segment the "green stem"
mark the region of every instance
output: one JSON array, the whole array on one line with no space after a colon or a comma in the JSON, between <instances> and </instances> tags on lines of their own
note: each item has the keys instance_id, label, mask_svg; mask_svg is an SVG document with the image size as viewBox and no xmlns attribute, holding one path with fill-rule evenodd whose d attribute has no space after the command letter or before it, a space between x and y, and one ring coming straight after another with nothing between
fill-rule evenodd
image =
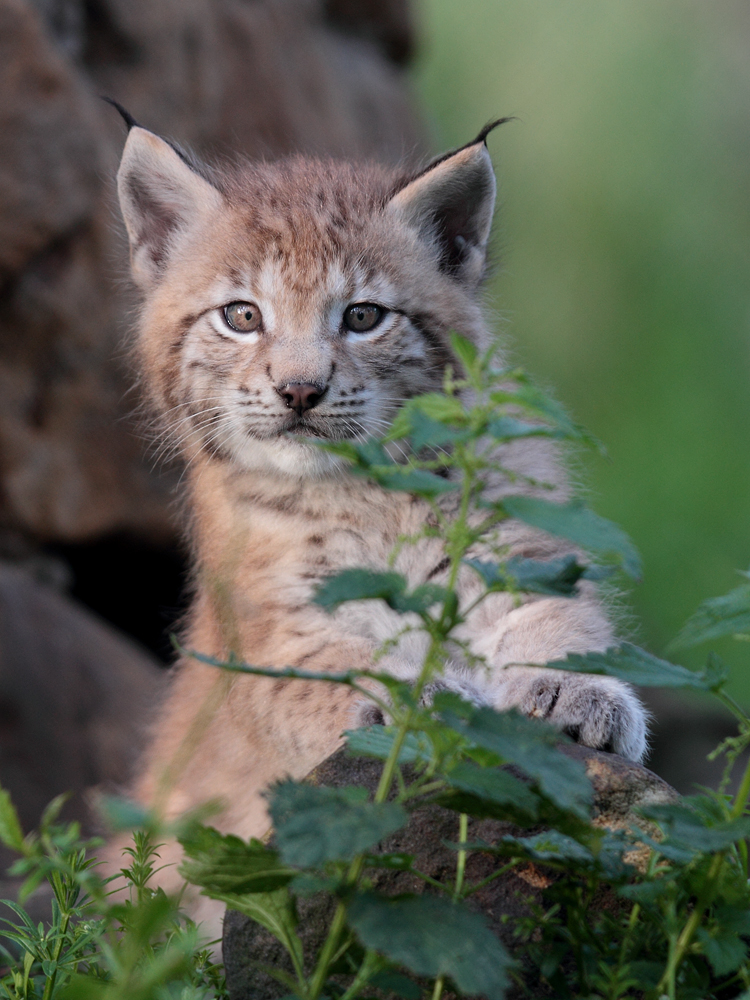
<instances>
[{"instance_id":1,"label":"green stem","mask_svg":"<svg viewBox=\"0 0 750 1000\"><path fill-rule=\"evenodd\" d=\"M57 973L57 963L60 956L71 917L70 913L61 914L60 932L53 954L53 959L55 966L51 974L46 981L44 991L42 996L42 1000L50 1000L53 994Z\"/></svg>"},{"instance_id":2,"label":"green stem","mask_svg":"<svg viewBox=\"0 0 750 1000\"><path fill-rule=\"evenodd\" d=\"M358 971L354 979L340 1000L352 1000L357 994L362 986L366 984L377 969L380 960L375 952L368 950L365 955Z\"/></svg>"},{"instance_id":3,"label":"green stem","mask_svg":"<svg viewBox=\"0 0 750 1000\"><path fill-rule=\"evenodd\" d=\"M464 879L467 854L466 850L462 847L458 853L456 879L453 897L455 901L460 899L462 892ZM468 828L468 815L464 813L460 814L459 829L459 843L463 845L467 842Z\"/></svg>"},{"instance_id":4,"label":"green stem","mask_svg":"<svg viewBox=\"0 0 750 1000\"><path fill-rule=\"evenodd\" d=\"M441 617L436 621L429 648L413 693L413 701L399 723L396 735L384 765L374 799L377 804L385 802L389 796L398 766L398 761L406 736L410 732L416 711L425 686L439 667L439 655L448 630L448 599L454 592L465 548L460 545L453 545L449 554L451 566L447 587L448 595L444 603ZM317 1000L323 990L331 962L346 924L346 908L344 902L339 902L310 983L307 1000ZM453 524L457 541L465 531L472 490L472 477L469 467L470 463L466 461L461 504L459 514ZM348 887L356 885L364 867L364 857L360 855L352 861L344 883ZM432 999L439 1000L443 987L443 977L438 977ZM346 679L350 686L355 687L351 679ZM197 657L205 662L210 658ZM251 672L262 672L256 669Z\"/></svg>"},{"instance_id":5,"label":"green stem","mask_svg":"<svg viewBox=\"0 0 750 1000\"><path fill-rule=\"evenodd\" d=\"M658 992L667 989L670 1000L674 997L675 993L676 974L682 961L703 918L705 912L713 897L715 886L724 858L725 851L715 855L708 870L703 889L686 924L677 939L675 945L671 948L667 968L657 988Z\"/></svg>"},{"instance_id":6,"label":"green stem","mask_svg":"<svg viewBox=\"0 0 750 1000\"><path fill-rule=\"evenodd\" d=\"M490 875L483 879L479 882L469 887L463 891L463 899L479 891L487 885L513 868L518 864L518 860L514 859L495 871Z\"/></svg>"},{"instance_id":7,"label":"green stem","mask_svg":"<svg viewBox=\"0 0 750 1000\"><path fill-rule=\"evenodd\" d=\"M444 985L444 978L446 978L442 975L436 978L431 1000L440 1000L443 991Z\"/></svg>"},{"instance_id":8,"label":"green stem","mask_svg":"<svg viewBox=\"0 0 750 1000\"><path fill-rule=\"evenodd\" d=\"M410 705L403 719L399 725L397 733L386 760L374 798L375 803L385 802L390 792L398 764L398 760L405 738L409 731L423 689L432 672L432 662L437 656L438 644L433 637L414 692L414 703ZM340 902L337 907L310 983L308 995L309 1000L318 1000L326 981L329 967L346 923L346 908L344 903ZM364 856L360 855L352 861L344 883L348 887L356 885L364 867Z\"/></svg>"},{"instance_id":9,"label":"green stem","mask_svg":"<svg viewBox=\"0 0 750 1000\"><path fill-rule=\"evenodd\" d=\"M730 815L732 819L736 819L743 815L750 796L750 760L748 760L739 788L735 797L735 801Z\"/></svg>"}]
</instances>

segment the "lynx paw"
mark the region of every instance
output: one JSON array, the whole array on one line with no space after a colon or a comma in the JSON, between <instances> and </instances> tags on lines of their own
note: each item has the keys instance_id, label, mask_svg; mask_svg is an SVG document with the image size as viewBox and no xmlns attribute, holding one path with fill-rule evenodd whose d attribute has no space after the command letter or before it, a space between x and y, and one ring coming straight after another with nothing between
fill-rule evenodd
<instances>
[{"instance_id":1,"label":"lynx paw","mask_svg":"<svg viewBox=\"0 0 750 1000\"><path fill-rule=\"evenodd\" d=\"M628 759L640 762L644 757L647 747L647 714L630 687L616 679L535 669L531 670L507 671L507 682L502 693L500 708L516 707L525 714L548 721L580 743L590 747L617 753Z\"/></svg>"}]
</instances>

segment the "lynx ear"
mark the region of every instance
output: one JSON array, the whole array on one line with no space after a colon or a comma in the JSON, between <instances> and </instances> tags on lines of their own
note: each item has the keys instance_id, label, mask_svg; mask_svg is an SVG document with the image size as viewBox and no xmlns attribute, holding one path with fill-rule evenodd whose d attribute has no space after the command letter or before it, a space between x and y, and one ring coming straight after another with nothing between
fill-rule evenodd
<instances>
[{"instance_id":1,"label":"lynx ear","mask_svg":"<svg viewBox=\"0 0 750 1000\"><path fill-rule=\"evenodd\" d=\"M495 176L483 134L472 143L437 160L393 196L387 206L428 239L436 243L439 252L441 269L463 281L477 283L483 275L486 256L486 246L491 226L496 190Z\"/></svg>"},{"instance_id":2,"label":"lynx ear","mask_svg":"<svg viewBox=\"0 0 750 1000\"><path fill-rule=\"evenodd\" d=\"M138 126L130 128L117 177L119 200L131 247L131 265L135 280L145 288L158 281L166 267L170 251L181 234L222 206L222 196L213 186L189 166L179 153L161 138Z\"/></svg>"}]
</instances>

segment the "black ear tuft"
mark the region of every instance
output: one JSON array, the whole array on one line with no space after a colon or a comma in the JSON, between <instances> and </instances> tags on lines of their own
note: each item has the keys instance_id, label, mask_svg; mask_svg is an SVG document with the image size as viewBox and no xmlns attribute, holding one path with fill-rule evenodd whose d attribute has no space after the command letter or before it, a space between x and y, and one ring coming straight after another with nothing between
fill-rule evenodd
<instances>
[{"instance_id":1,"label":"black ear tuft","mask_svg":"<svg viewBox=\"0 0 750 1000\"><path fill-rule=\"evenodd\" d=\"M127 126L129 131L134 127L142 127L126 109L115 100L107 96L101 95L101 99L115 108L119 113Z\"/></svg>"},{"instance_id":2,"label":"black ear tuft","mask_svg":"<svg viewBox=\"0 0 750 1000\"><path fill-rule=\"evenodd\" d=\"M516 116L507 116L488 122L482 129L472 144L482 142L486 143L487 136L496 128L511 121L517 120Z\"/></svg>"}]
</instances>

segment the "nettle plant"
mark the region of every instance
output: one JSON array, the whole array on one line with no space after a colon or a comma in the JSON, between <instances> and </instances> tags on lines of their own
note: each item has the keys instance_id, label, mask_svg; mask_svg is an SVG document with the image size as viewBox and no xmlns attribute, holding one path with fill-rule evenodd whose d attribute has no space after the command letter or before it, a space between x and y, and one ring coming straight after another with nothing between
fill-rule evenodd
<instances>
[{"instance_id":1,"label":"nettle plant","mask_svg":"<svg viewBox=\"0 0 750 1000\"><path fill-rule=\"evenodd\" d=\"M727 758L719 790L641 809L644 828L613 832L592 824L592 789L583 766L560 751L564 737L540 721L471 704L444 690L428 701L422 696L457 646L468 656L455 632L469 609L459 607L455 584L466 562L485 584L476 602L497 591L565 596L575 601L578 580L639 573L638 556L624 532L577 502L562 504L522 495L486 500L482 476L497 465L497 444L533 435L581 443L587 435L520 371L496 369L492 350L482 355L464 339L453 337L465 377L447 373L443 392L409 400L384 439L321 445L349 460L354 470L387 488L414 492L432 504L435 518L422 532L442 539L450 566L447 584L410 587L399 573L349 569L324 583L315 600L329 610L351 600L381 600L404 617L405 629L421 628L430 639L421 674L413 687L381 672L321 674L292 669L277 670L190 654L222 670L351 686L378 706L390 723L346 733L348 753L382 761L379 784L372 798L361 788L328 788L286 779L268 791L275 836L271 845L223 834L192 817L168 831L156 816L142 816L126 875L131 901L111 904L75 828L56 826L49 815L39 835L23 836L7 795L0 802L0 838L23 855L14 870L28 875L28 888L47 877L55 897L50 927L35 927L18 905L4 935L17 944L0 991L7 998L223 997L222 978L175 902L149 886L161 835L178 835L186 854L181 870L188 883L255 920L279 940L289 958L289 967L273 969L280 993L306 1000L393 996L439 1000L443 992L498 1000L507 994L587 998L750 998L748 853L750 764L734 796L727 794L733 766L750 743L750 719L725 691L726 669L713 653L700 673L657 658L630 644L549 664L558 669L619 677L632 683L710 691L738 718L739 732L715 751ZM455 813L455 871L444 883L416 869L413 857L383 852L382 841L406 825L413 811L435 803ZM471 896L493 879L529 862L556 878L510 927L512 955L471 905ZM702 605L673 644L677 648L750 632L750 583ZM594 558L589 562L572 556L544 561L508 557L493 542L493 530L509 516L567 539ZM312 962L303 954L296 900L317 891L335 900L325 940ZM424 881L424 893L389 897L375 890L377 870L396 868ZM520 831L491 844L468 841L469 817L507 819ZM477 885L466 876L467 859L473 851L497 857L497 870ZM435 498L448 489L460 490L459 516L446 520ZM496 555L492 562L468 558L479 540ZM389 455L393 441L408 445L398 463ZM596 908L605 890L615 904ZM635 848L643 863L629 864Z\"/></svg>"}]
</instances>

